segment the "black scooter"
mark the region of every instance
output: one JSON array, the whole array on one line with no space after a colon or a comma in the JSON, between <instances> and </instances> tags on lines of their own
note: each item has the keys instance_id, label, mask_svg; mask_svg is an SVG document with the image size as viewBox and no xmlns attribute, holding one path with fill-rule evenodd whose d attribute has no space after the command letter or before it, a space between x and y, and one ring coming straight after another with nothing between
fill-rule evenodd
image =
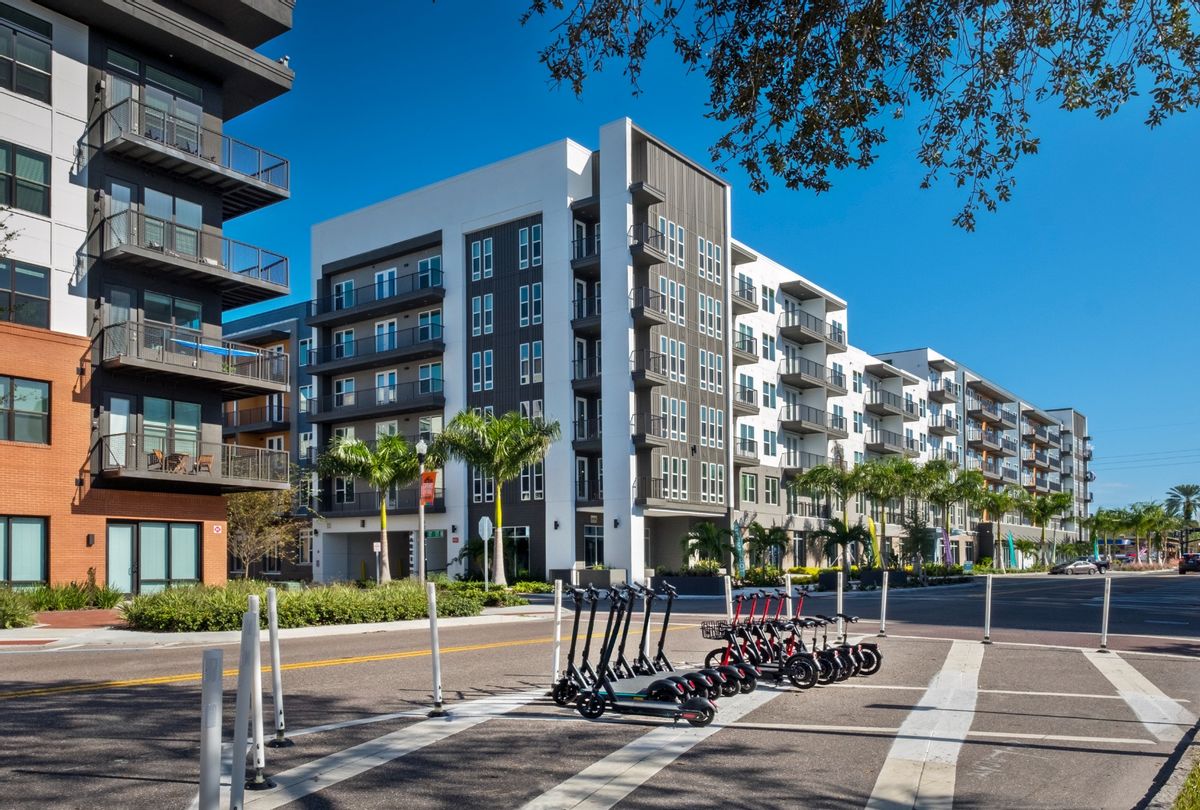
<instances>
[{"instance_id":1,"label":"black scooter","mask_svg":"<svg viewBox=\"0 0 1200 810\"><path fill-rule=\"evenodd\" d=\"M552 688L551 695L555 703L561 706L567 706L577 697L580 690L590 687L595 681L595 674L588 660L599 598L599 593L593 585L586 590L571 588L570 592L574 602L575 608L571 641L568 653L566 670ZM582 657L578 667L575 663L575 656L583 605L586 600L591 605Z\"/></svg>"},{"instance_id":2,"label":"black scooter","mask_svg":"<svg viewBox=\"0 0 1200 810\"><path fill-rule=\"evenodd\" d=\"M640 667L636 655L634 662L630 662L625 656L626 645L636 602L635 594L642 595L645 614L645 622L643 628L643 638L650 619L650 599L654 596L635 583L624 587L622 595L628 604L615 661L612 666L612 675L617 678L631 678L639 676L657 675L677 683L689 695L701 695L713 700L720 696L720 684L710 674L703 672L670 673L660 674L657 669Z\"/></svg>"},{"instance_id":3,"label":"black scooter","mask_svg":"<svg viewBox=\"0 0 1200 810\"><path fill-rule=\"evenodd\" d=\"M613 631L614 626L619 627L626 611L631 609L632 593L623 594L614 592L614 609L610 616L609 629L606 633L598 666L599 680L593 687L581 691L576 702L576 708L583 717L596 720L609 710L622 714L654 716L676 720L682 719L694 726L701 727L710 724L715 716L716 706L706 698L698 696L679 697L679 686L672 681L652 675L617 679L610 677L610 666L618 640L618 632Z\"/></svg>"}]
</instances>

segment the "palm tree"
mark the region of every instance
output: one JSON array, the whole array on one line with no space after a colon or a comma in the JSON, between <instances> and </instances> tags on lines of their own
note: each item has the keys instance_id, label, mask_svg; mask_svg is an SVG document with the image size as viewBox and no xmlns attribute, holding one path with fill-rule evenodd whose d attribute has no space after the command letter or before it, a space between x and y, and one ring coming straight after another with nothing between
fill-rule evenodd
<instances>
[{"instance_id":1,"label":"palm tree","mask_svg":"<svg viewBox=\"0 0 1200 810\"><path fill-rule=\"evenodd\" d=\"M1191 525L1195 514L1200 510L1200 485L1194 484L1181 484L1173 487L1168 491L1165 506L1169 512L1178 513L1187 525Z\"/></svg>"},{"instance_id":2,"label":"palm tree","mask_svg":"<svg viewBox=\"0 0 1200 810\"><path fill-rule=\"evenodd\" d=\"M1159 524L1161 515L1165 513L1161 504L1154 502L1138 502L1127 507L1126 524L1125 528L1133 533L1135 542L1135 549L1138 561L1141 561L1141 540L1143 536L1147 537L1147 553L1149 549L1149 537L1155 530Z\"/></svg>"},{"instance_id":3,"label":"palm tree","mask_svg":"<svg viewBox=\"0 0 1200 810\"><path fill-rule=\"evenodd\" d=\"M1026 538L1019 538L1013 541L1013 548L1024 556L1033 555L1038 549L1038 544L1033 541Z\"/></svg>"},{"instance_id":4,"label":"palm tree","mask_svg":"<svg viewBox=\"0 0 1200 810\"><path fill-rule=\"evenodd\" d=\"M950 513L953 506L960 503L976 503L985 486L985 480L981 472L976 470L957 470L944 460L933 460L924 465L923 471L929 481L926 493L927 500L939 508L946 537L950 535L951 527ZM1003 570L1003 559L1000 566Z\"/></svg>"},{"instance_id":5,"label":"palm tree","mask_svg":"<svg viewBox=\"0 0 1200 810\"><path fill-rule=\"evenodd\" d=\"M848 525L848 505L851 498L862 491L863 480L862 467L851 469L833 465L816 465L788 481L788 487L803 492L823 494L827 500L835 495L842 501L842 526ZM849 572L849 561L847 556L843 553L842 564L845 571Z\"/></svg>"},{"instance_id":6,"label":"palm tree","mask_svg":"<svg viewBox=\"0 0 1200 810\"><path fill-rule=\"evenodd\" d=\"M850 527L841 519L835 517L830 519L828 526L814 532L813 537L825 539L824 552L827 558L831 560L835 559L840 555L845 561L850 547L857 547L869 545L871 541L869 531L860 523ZM850 569L847 564L843 569L848 578Z\"/></svg>"},{"instance_id":7,"label":"palm tree","mask_svg":"<svg viewBox=\"0 0 1200 810\"><path fill-rule=\"evenodd\" d=\"M1057 492L1039 497L1035 494L1025 494L1017 500L1015 505L1025 516L1029 518L1032 524L1040 529L1040 541L1044 552L1046 545L1046 527L1055 518L1071 510L1074 504L1074 497L1072 493L1064 492ZM1052 563L1057 556L1057 549L1056 544L1050 551L1047 563Z\"/></svg>"},{"instance_id":8,"label":"palm tree","mask_svg":"<svg viewBox=\"0 0 1200 810\"><path fill-rule=\"evenodd\" d=\"M878 509L880 529L880 549L890 549L887 534L887 509L889 503L898 499L903 499L907 492L906 485L911 478L909 470L901 465L914 466L906 459L881 459L867 462L858 468L860 472L860 491L867 496Z\"/></svg>"},{"instance_id":9,"label":"palm tree","mask_svg":"<svg viewBox=\"0 0 1200 810\"><path fill-rule=\"evenodd\" d=\"M493 568L493 580L497 586L506 586L502 533L503 521L502 492L504 484L516 479L524 468L542 461L552 444L561 437L560 423L527 418L514 411L497 417L490 413L480 414L466 410L457 414L446 426L440 438L446 456L466 463L480 474L495 480L495 512Z\"/></svg>"},{"instance_id":10,"label":"palm tree","mask_svg":"<svg viewBox=\"0 0 1200 810\"><path fill-rule=\"evenodd\" d=\"M727 564L729 556L734 550L733 540L734 534L730 529L718 526L710 521L703 521L693 526L691 531L682 538L681 545L685 562L693 553L703 560L712 560Z\"/></svg>"},{"instance_id":11,"label":"palm tree","mask_svg":"<svg viewBox=\"0 0 1200 810\"><path fill-rule=\"evenodd\" d=\"M417 479L420 465L416 449L401 435L384 435L378 436L373 447L363 440L339 436L334 437L318 460L318 471L324 476L364 479L379 495L381 527L380 581L384 583L391 581L387 529L387 492L393 488L407 485ZM436 439L426 456L426 466L435 469L444 464L444 450Z\"/></svg>"},{"instance_id":12,"label":"palm tree","mask_svg":"<svg viewBox=\"0 0 1200 810\"><path fill-rule=\"evenodd\" d=\"M994 543L1001 543L999 525L1004 514L1013 508L1015 502L1024 492L1009 488L998 490L991 490L984 486L974 492L973 498L969 502L972 507L982 510L984 522L993 521L995 525L993 536ZM1003 559L1005 555L1001 554L1001 570L1005 567Z\"/></svg>"},{"instance_id":13,"label":"palm tree","mask_svg":"<svg viewBox=\"0 0 1200 810\"><path fill-rule=\"evenodd\" d=\"M748 537L747 542L749 555L753 565L765 565L767 556L772 549L787 549L789 538L786 531L778 526L766 528L756 521L747 526Z\"/></svg>"}]
</instances>

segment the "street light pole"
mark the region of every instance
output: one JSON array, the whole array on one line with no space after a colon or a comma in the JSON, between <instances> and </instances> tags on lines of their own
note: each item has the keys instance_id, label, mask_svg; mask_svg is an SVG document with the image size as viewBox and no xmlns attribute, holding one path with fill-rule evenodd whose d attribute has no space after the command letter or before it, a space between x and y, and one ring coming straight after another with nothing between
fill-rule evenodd
<instances>
[{"instance_id":1,"label":"street light pole","mask_svg":"<svg viewBox=\"0 0 1200 810\"><path fill-rule=\"evenodd\" d=\"M423 438L417 442L415 448L418 458L418 525L416 551L417 575L419 581L423 583L426 579L425 562L425 508L423 494L424 485L423 481L425 469L424 467L428 446Z\"/></svg>"}]
</instances>

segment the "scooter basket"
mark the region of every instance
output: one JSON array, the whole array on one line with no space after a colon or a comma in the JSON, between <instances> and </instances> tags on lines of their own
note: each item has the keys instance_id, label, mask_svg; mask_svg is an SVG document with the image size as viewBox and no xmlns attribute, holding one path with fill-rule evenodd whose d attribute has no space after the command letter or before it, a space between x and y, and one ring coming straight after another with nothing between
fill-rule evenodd
<instances>
[{"instance_id":1,"label":"scooter basket","mask_svg":"<svg viewBox=\"0 0 1200 810\"><path fill-rule=\"evenodd\" d=\"M725 639L732 626L726 621L701 621L701 628L702 637L711 640L721 640Z\"/></svg>"}]
</instances>

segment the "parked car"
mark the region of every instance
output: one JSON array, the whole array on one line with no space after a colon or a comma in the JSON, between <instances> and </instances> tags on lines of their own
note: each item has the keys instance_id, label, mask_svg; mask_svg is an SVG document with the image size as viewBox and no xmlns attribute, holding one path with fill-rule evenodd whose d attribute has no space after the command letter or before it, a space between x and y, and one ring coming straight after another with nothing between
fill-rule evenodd
<instances>
[{"instance_id":1,"label":"parked car","mask_svg":"<svg viewBox=\"0 0 1200 810\"><path fill-rule=\"evenodd\" d=\"M1098 567L1086 558L1082 557L1072 561L1057 564L1050 569L1050 574L1095 574L1099 571Z\"/></svg>"},{"instance_id":2,"label":"parked car","mask_svg":"<svg viewBox=\"0 0 1200 810\"><path fill-rule=\"evenodd\" d=\"M1195 571L1200 572L1200 553L1185 553L1179 558L1178 569L1179 574L1184 574L1188 571Z\"/></svg>"},{"instance_id":3,"label":"parked car","mask_svg":"<svg viewBox=\"0 0 1200 810\"><path fill-rule=\"evenodd\" d=\"M1112 555L1113 562L1130 563L1136 561L1136 555L1132 552L1125 552Z\"/></svg>"},{"instance_id":4,"label":"parked car","mask_svg":"<svg viewBox=\"0 0 1200 810\"><path fill-rule=\"evenodd\" d=\"M1104 573L1111 565L1109 558L1104 555L1098 556L1088 557L1087 560L1096 566L1100 573Z\"/></svg>"}]
</instances>

